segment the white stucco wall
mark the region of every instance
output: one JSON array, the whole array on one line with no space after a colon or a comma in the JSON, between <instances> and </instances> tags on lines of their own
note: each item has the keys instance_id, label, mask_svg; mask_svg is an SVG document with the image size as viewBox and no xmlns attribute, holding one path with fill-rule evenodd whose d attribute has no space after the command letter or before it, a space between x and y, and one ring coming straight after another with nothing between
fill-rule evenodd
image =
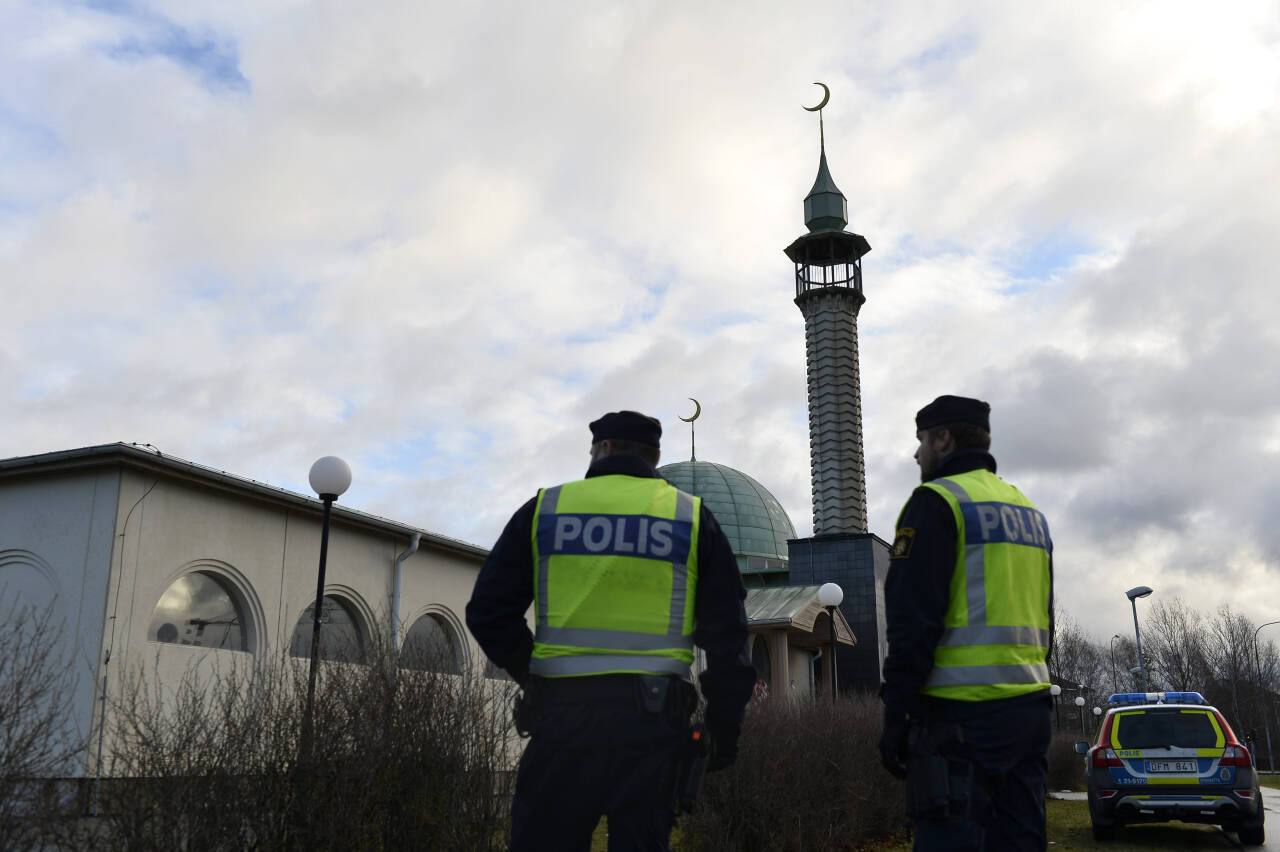
<instances>
[{"instance_id":1,"label":"white stucco wall","mask_svg":"<svg viewBox=\"0 0 1280 852\"><path fill-rule=\"evenodd\" d=\"M69 667L74 679L71 700L76 737L82 742L87 741L104 622L105 596L112 545L119 476L112 470L81 473L67 473L7 480L0 489L0 591L3 595L3 614L18 601L41 608L52 602L58 642L49 655Z\"/></svg>"},{"instance_id":2,"label":"white stucco wall","mask_svg":"<svg viewBox=\"0 0 1280 852\"><path fill-rule=\"evenodd\" d=\"M125 464L0 478L0 589L38 604L54 600L63 626L56 654L69 660L77 677L72 712L79 737L90 746L76 771L92 772L96 723L102 706L97 700L104 672L108 677L108 708L119 698L129 672L143 672L153 684L173 686L190 670L226 671L238 663L286 655L296 623L315 597L321 530L319 505L271 498L180 473L141 468ZM335 512L330 532L325 591L347 603L366 632L389 621L395 558L408 548L412 531L347 519ZM214 576L237 598L249 635L249 653L152 641L147 635L155 605L174 582L193 570ZM454 640L472 671L482 672L484 659L463 625L463 612L481 562L481 553L449 551L424 535L419 551L404 561L400 615L403 633L423 614L434 613L452 628Z\"/></svg>"}]
</instances>

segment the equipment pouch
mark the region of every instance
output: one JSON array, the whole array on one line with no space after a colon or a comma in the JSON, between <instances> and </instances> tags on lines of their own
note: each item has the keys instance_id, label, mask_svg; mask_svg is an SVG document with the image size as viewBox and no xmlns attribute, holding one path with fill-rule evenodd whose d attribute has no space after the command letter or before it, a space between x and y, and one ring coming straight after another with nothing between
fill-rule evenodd
<instances>
[{"instance_id":1,"label":"equipment pouch","mask_svg":"<svg viewBox=\"0 0 1280 852\"><path fill-rule=\"evenodd\" d=\"M907 780L907 808L909 816L918 819L943 816L947 813L950 793L948 766L947 760L939 754L917 750L911 754L908 761Z\"/></svg>"},{"instance_id":2,"label":"equipment pouch","mask_svg":"<svg viewBox=\"0 0 1280 852\"><path fill-rule=\"evenodd\" d=\"M672 684L672 678L661 675L638 675L636 678L638 694L637 699L639 708L644 712L651 715L661 715L667 706L668 694Z\"/></svg>"},{"instance_id":3,"label":"equipment pouch","mask_svg":"<svg viewBox=\"0 0 1280 852\"><path fill-rule=\"evenodd\" d=\"M928 727L921 725L912 728L910 740L907 773L907 809L910 816L916 819L944 817L959 805L961 809L966 808L970 785L962 781L954 791L952 783L953 768L969 767L966 762L948 759L948 753L964 741L959 725L942 723Z\"/></svg>"}]
</instances>

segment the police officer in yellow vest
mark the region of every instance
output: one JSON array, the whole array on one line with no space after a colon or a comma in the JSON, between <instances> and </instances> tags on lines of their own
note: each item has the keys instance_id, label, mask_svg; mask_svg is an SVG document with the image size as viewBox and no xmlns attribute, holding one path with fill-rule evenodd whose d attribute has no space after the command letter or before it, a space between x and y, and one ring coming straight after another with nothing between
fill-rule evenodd
<instances>
[{"instance_id":1,"label":"police officer in yellow vest","mask_svg":"<svg viewBox=\"0 0 1280 852\"><path fill-rule=\"evenodd\" d=\"M1047 662L1052 635L1052 544L1046 519L1018 489L998 477L990 448L989 405L977 399L943 395L919 411L916 418L918 448L915 455L923 484L914 491L899 517L885 588L888 647L881 693L886 712L880 747L883 763L891 773L907 779L907 808L915 823L915 850L1044 850L1046 846L1044 801L1051 708Z\"/></svg>"},{"instance_id":2,"label":"police officer in yellow vest","mask_svg":"<svg viewBox=\"0 0 1280 852\"><path fill-rule=\"evenodd\" d=\"M607 816L610 850L667 850L675 815L673 801L688 746L690 716L697 702L690 674L696 645L706 652L706 666L700 677L712 750L707 770L721 769L734 761L743 712L757 678L748 656L744 590L729 543L712 514L698 498L678 490L657 474L661 428L658 421L634 411L611 412L592 423L591 463L585 479L544 489L514 514L480 571L466 614L468 627L487 656L522 685L516 726L531 737L519 764L511 822L510 850L588 850L595 825ZM524 617L533 604L534 631Z\"/></svg>"}]
</instances>

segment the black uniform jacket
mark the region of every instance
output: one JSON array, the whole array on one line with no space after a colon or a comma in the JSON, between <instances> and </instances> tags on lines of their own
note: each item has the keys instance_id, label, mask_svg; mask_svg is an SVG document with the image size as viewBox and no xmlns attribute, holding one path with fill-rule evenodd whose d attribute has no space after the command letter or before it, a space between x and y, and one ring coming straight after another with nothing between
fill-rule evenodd
<instances>
[{"instance_id":1,"label":"black uniform jacket","mask_svg":"<svg viewBox=\"0 0 1280 852\"><path fill-rule=\"evenodd\" d=\"M743 603L746 594L727 538L705 503L701 506L695 610L694 643L706 652L707 666L699 680L707 703L706 720L709 728L737 732L757 677L747 653L748 626ZM532 540L536 496L515 512L480 570L466 613L467 626L487 656L521 683L527 678L534 638L524 617L534 598ZM585 476L620 475L659 479L656 469L636 456L614 455L592 464Z\"/></svg>"},{"instance_id":2,"label":"black uniform jacket","mask_svg":"<svg viewBox=\"0 0 1280 852\"><path fill-rule=\"evenodd\" d=\"M956 702L919 695L933 667L935 648L942 635L956 560L957 531L954 516L945 499L929 488L919 487L911 494L899 520L885 585L885 601L888 653L884 662L881 692L887 717L920 716L925 701L953 704L1001 704L1041 698L1038 693L992 702ZM957 450L940 462L935 479L983 468L996 472L996 461L988 451L972 448ZM1052 637L1052 557L1050 553L1050 631Z\"/></svg>"}]
</instances>

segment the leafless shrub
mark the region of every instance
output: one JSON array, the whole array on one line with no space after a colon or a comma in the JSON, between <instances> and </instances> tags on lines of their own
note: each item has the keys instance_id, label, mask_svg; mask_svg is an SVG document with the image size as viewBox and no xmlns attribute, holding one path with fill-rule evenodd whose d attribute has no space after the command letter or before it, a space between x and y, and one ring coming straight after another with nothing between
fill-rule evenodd
<instances>
[{"instance_id":1,"label":"leafless shrub","mask_svg":"<svg viewBox=\"0 0 1280 852\"><path fill-rule=\"evenodd\" d=\"M104 843L109 847L141 850L322 849L491 849L503 844L510 745L508 685L461 675L395 667L389 649L374 649L370 665L323 663L315 697L311 743L302 739L308 660L285 657L260 666L244 666L201 679L192 671L174 691L166 691L154 681L139 680L112 715L116 722L109 783L103 787Z\"/></svg>"},{"instance_id":2,"label":"leafless shrub","mask_svg":"<svg viewBox=\"0 0 1280 852\"><path fill-rule=\"evenodd\" d=\"M833 704L818 701L817 705L774 699L754 705L748 711L740 744L739 758L731 768L707 776L696 810L680 822L684 848L701 852L722 852L851 850L905 830L905 789L903 783L889 775L881 766L878 751L882 714L881 702L871 696L853 695Z\"/></svg>"},{"instance_id":3,"label":"leafless shrub","mask_svg":"<svg viewBox=\"0 0 1280 852\"><path fill-rule=\"evenodd\" d=\"M75 678L68 661L57 656L59 626L53 603L38 609L15 596L0 613L5 635L0 652L0 848L7 850L38 847L57 796L47 781L68 774L68 762L78 749L68 711Z\"/></svg>"},{"instance_id":4,"label":"leafless shrub","mask_svg":"<svg viewBox=\"0 0 1280 852\"><path fill-rule=\"evenodd\" d=\"M1048 766L1046 778L1046 787L1048 791L1065 790L1083 790L1085 785L1084 768L1084 757L1074 752L1074 743L1082 739L1077 728L1075 732L1068 730L1055 732L1051 741L1048 753Z\"/></svg>"}]
</instances>

